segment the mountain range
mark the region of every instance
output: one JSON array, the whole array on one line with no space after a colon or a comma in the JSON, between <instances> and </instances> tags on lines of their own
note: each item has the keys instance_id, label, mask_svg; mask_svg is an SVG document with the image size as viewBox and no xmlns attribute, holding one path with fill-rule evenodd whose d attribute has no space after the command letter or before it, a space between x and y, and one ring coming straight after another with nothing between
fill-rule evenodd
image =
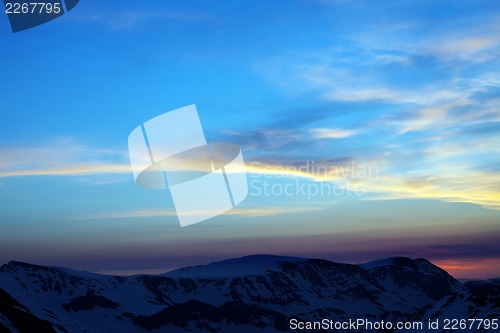
<instances>
[{"instance_id":1,"label":"mountain range","mask_svg":"<svg viewBox=\"0 0 500 333\"><path fill-rule=\"evenodd\" d=\"M359 265L337 263L326 260L266 255L255 255L213 263L203 266L187 267L159 275L115 276L76 271L64 268L40 266L13 261L0 267L0 333L9 332L30 333L165 332L299 332L301 327L304 332L324 332L326 327L313 325L339 325L363 319L365 324L354 331L352 326L329 326L330 332L437 332L452 331L453 319L466 321L467 327L456 331L465 332L498 332L497 322L500 315L500 279L460 282L427 260L400 257L390 258ZM396 327L397 323L416 324L421 323L422 327ZM383 320L386 326L379 326Z\"/></svg>"}]
</instances>

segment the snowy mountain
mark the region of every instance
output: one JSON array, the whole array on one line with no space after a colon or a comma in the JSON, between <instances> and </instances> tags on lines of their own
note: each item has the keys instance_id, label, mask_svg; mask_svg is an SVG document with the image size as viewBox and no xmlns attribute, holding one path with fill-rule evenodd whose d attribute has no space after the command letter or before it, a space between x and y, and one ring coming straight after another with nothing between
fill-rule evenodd
<instances>
[{"instance_id":1,"label":"snowy mountain","mask_svg":"<svg viewBox=\"0 0 500 333\"><path fill-rule=\"evenodd\" d=\"M170 332L289 332L301 325L307 325L327 319L339 323L362 319L373 322L421 322L427 326L429 321L440 320L440 328L431 330L425 325L419 332L443 332L445 319L494 319L500 316L500 280L470 281L463 284L425 259L391 258L361 265L342 264L324 260L264 255L257 255L218 262L203 266L189 267L158 275L144 275L121 277L74 271L62 268L38 266L19 262L10 262L0 268L0 333L7 332ZM378 327L360 327L359 332L383 332ZM414 332L417 330L389 328L385 332ZM352 328L331 330L337 332L353 332ZM475 328L460 332L478 332L483 330ZM494 332L491 327L487 332Z\"/></svg>"}]
</instances>

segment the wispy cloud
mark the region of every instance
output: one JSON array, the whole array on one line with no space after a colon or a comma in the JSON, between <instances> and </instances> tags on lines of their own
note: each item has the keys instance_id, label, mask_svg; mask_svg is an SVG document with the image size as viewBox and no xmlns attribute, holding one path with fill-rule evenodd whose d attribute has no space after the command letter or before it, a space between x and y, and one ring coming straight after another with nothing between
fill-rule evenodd
<instances>
[{"instance_id":1,"label":"wispy cloud","mask_svg":"<svg viewBox=\"0 0 500 333\"><path fill-rule=\"evenodd\" d=\"M177 216L176 211L172 209L149 209L147 210L138 210L124 211L104 213L85 215L74 217L73 220L89 220L112 219L135 218L143 218L164 217ZM268 216L294 213L307 212L321 209L321 207L289 207L281 206L283 207L276 206L278 207L265 207L245 208L239 207L225 212L224 215L232 215L246 217L251 217ZM210 211L196 211L194 210L184 214L206 216Z\"/></svg>"},{"instance_id":2,"label":"wispy cloud","mask_svg":"<svg viewBox=\"0 0 500 333\"><path fill-rule=\"evenodd\" d=\"M100 164L96 165L86 164L81 165L66 165L62 167L56 168L25 169L22 170L0 171L0 177L12 177L35 176L67 176L90 175L112 174L123 173L130 173L131 171L130 165L122 164Z\"/></svg>"},{"instance_id":3,"label":"wispy cloud","mask_svg":"<svg viewBox=\"0 0 500 333\"><path fill-rule=\"evenodd\" d=\"M441 79L429 80L426 85L414 86L411 81L406 81L403 85L389 82L381 82L381 77L386 69L382 66L375 66L372 73L360 73L365 66L368 70L372 65L367 66L350 64L348 66L311 64L300 69L296 74L296 79L320 89L323 98L328 101L347 102L370 102L382 101L401 104L413 104L425 106L430 106L453 101L462 100L484 89L498 84L498 80L494 80L488 72L474 78L458 76L454 77L445 77L446 81ZM418 71L418 65L411 70ZM400 75L409 75L407 72Z\"/></svg>"},{"instance_id":4,"label":"wispy cloud","mask_svg":"<svg viewBox=\"0 0 500 333\"><path fill-rule=\"evenodd\" d=\"M500 179L497 173L474 171L470 171L457 174L443 175L433 175L431 174L426 177L412 177L397 175L382 175L378 179L369 181L362 185L366 188L367 192L377 194L376 196L371 198L388 200L407 198L436 199L451 202L463 202L476 204L488 209L500 210Z\"/></svg>"},{"instance_id":5,"label":"wispy cloud","mask_svg":"<svg viewBox=\"0 0 500 333\"><path fill-rule=\"evenodd\" d=\"M498 77L498 62L500 58L500 26L497 13L492 12L486 15L480 11L464 15L457 15L442 22L448 27L429 33L429 17L414 18L411 22L395 22L385 25L376 20L370 20L358 29L347 29L345 34L336 36L329 47L325 42L321 49L275 55L257 67L273 83L288 94L311 99L320 99L336 110L344 106L342 128L338 127L338 113L321 113L321 127L310 123L302 130L308 130L314 140L344 138L348 140L329 140L336 143L322 146L312 140L294 142L307 154L313 150L320 161L349 155L350 159L379 166L378 179L360 180L356 183L378 198L429 198L454 202L469 202L493 209L500 208L500 177L494 172L500 164L498 157L500 134L495 128L500 119L498 107L500 81ZM316 177L300 172L294 175L317 181L339 181L337 176ZM349 105L365 106L373 105L373 110L356 115L351 113ZM313 111L302 114L312 114L311 119L318 120ZM276 165L289 163L285 157ZM486 163L490 171L481 167L480 163ZM290 156L294 151L287 146L282 148L288 150Z\"/></svg>"},{"instance_id":6,"label":"wispy cloud","mask_svg":"<svg viewBox=\"0 0 500 333\"><path fill-rule=\"evenodd\" d=\"M311 131L314 137L318 139L336 139L347 138L356 134L360 133L360 131L358 130L348 130L344 129L328 128L315 128L317 129L312 129Z\"/></svg>"},{"instance_id":7,"label":"wispy cloud","mask_svg":"<svg viewBox=\"0 0 500 333\"><path fill-rule=\"evenodd\" d=\"M276 176L276 180L283 176L301 178L316 182L336 182L343 183L348 182L350 188L364 194L359 199L378 200L407 199L433 199L451 202L462 202L476 204L488 209L500 210L500 177L497 172L492 172L460 168L448 169L444 172L438 169L425 168L413 171L398 172L387 170L392 166L383 160L385 167L377 167L377 164L367 165L346 164L342 165L330 163L317 163L311 166L310 162L301 166L291 165L268 164L255 162L246 168L248 172L265 175L269 177Z\"/></svg>"},{"instance_id":8,"label":"wispy cloud","mask_svg":"<svg viewBox=\"0 0 500 333\"><path fill-rule=\"evenodd\" d=\"M259 66L268 79L279 87L297 94L313 91L319 92L323 98L329 101L363 102L370 101L384 101L392 103L412 103L429 106L438 103L460 99L470 94L478 85L464 82L499 70L495 66L500 58L500 27L498 14L493 11L487 15L467 15L448 18L446 24L453 24L453 28L431 30L429 17L423 17L419 20L415 17L410 21L380 22L376 20L369 20L356 29L349 28L345 34L336 35L329 46L307 52L287 54L272 57Z\"/></svg>"},{"instance_id":9,"label":"wispy cloud","mask_svg":"<svg viewBox=\"0 0 500 333\"><path fill-rule=\"evenodd\" d=\"M61 176L84 175L116 173L129 173L131 170L127 160L128 158L126 152L111 149L93 148L82 144L74 140L67 139L52 142L43 146L7 148L0 149L0 177L37 176Z\"/></svg>"},{"instance_id":10,"label":"wispy cloud","mask_svg":"<svg viewBox=\"0 0 500 333\"><path fill-rule=\"evenodd\" d=\"M104 213L92 214L85 215L73 217L73 220L88 220L111 219L134 218L144 218L159 217L176 216L175 210L167 209L149 209L147 210L136 210L113 212L108 212Z\"/></svg>"},{"instance_id":11,"label":"wispy cloud","mask_svg":"<svg viewBox=\"0 0 500 333\"><path fill-rule=\"evenodd\" d=\"M376 177L358 178L352 176L357 166L351 161L327 160L309 161L315 163L313 168L299 161L293 163L289 160L276 160L272 163L259 159L247 160L245 171L252 174L271 176L282 176L302 178L317 182L342 182L348 180L357 188L362 188L366 194L372 194L376 196L365 196L369 199L429 198L453 202L465 202L477 204L489 209L500 209L500 179L498 173L472 169L458 165L446 168L448 158L454 158L465 153L477 153L480 146L452 148L444 144L431 149L423 150L425 158L419 161L422 166L415 170L393 170L398 164L390 160L391 156L383 156L362 166L376 168ZM109 163L106 157L110 151L89 148L81 146L77 149L73 146L67 150L61 146L55 148L24 148L19 150L13 149L2 155L3 163L10 168L0 170L0 177L35 176L71 176L123 174L131 173L129 164ZM175 212L167 210L142 210L101 214L76 218L83 219L168 216L173 216ZM290 207L283 210L273 208L234 210L229 213L248 216L271 215L290 211ZM94 162L75 164L74 156L81 160L93 155ZM487 141L482 142L487 152L493 147L497 147L496 140L492 139L487 145ZM33 167L16 169L18 163L24 167L28 164ZM62 165L56 167L52 166L56 161ZM47 163L39 159L43 155ZM101 156L101 161L96 161L97 156ZM232 170L237 173L245 170ZM430 165L425 165L427 158ZM17 157L25 157L24 161Z\"/></svg>"}]
</instances>

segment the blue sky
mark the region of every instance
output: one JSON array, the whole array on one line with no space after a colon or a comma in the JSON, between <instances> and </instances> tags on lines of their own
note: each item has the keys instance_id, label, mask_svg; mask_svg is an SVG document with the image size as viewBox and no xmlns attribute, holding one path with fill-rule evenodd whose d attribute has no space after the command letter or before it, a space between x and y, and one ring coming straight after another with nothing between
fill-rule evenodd
<instances>
[{"instance_id":1,"label":"blue sky","mask_svg":"<svg viewBox=\"0 0 500 333\"><path fill-rule=\"evenodd\" d=\"M460 277L500 276L500 159L498 142L500 138L500 4L496 1L226 1L162 1L106 3L87 0L59 19L23 32L11 34L6 15L0 15L0 59L3 63L0 84L0 113L3 123L0 139L0 261L18 260L104 272L153 272L247 254L268 253L327 258L340 261L359 262L395 255L426 257ZM179 228L169 192L143 190L135 185L128 161L127 136L136 126L164 112L195 103L208 140L240 143L248 166L250 194L242 205L230 213L187 228ZM327 175L298 169L309 162L333 171ZM278 190L288 184L294 195L263 193L265 184ZM346 191L310 195L323 184ZM310 189L308 196L295 190L302 185Z\"/></svg>"}]
</instances>

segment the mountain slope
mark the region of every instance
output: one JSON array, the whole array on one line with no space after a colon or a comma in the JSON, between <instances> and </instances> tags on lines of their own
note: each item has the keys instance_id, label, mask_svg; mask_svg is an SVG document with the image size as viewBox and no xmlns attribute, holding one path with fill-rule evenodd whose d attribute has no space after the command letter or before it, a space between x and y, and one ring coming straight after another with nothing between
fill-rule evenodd
<instances>
[{"instance_id":1,"label":"mountain slope","mask_svg":"<svg viewBox=\"0 0 500 333\"><path fill-rule=\"evenodd\" d=\"M0 332L146 332L151 331L166 332L290 332L290 319L295 318L302 321L319 321L326 318L338 321L361 318L370 320L401 321L409 320L420 321L453 315L465 318L473 317L482 318L498 316L499 280L461 283L425 259L391 258L361 265L340 264L324 260L261 255L228 260L203 266L190 267L159 275L143 275L127 277L108 276L53 267L45 267L12 261L0 268ZM23 327L21 322L37 326ZM369 333L377 330L362 330Z\"/></svg>"}]
</instances>

